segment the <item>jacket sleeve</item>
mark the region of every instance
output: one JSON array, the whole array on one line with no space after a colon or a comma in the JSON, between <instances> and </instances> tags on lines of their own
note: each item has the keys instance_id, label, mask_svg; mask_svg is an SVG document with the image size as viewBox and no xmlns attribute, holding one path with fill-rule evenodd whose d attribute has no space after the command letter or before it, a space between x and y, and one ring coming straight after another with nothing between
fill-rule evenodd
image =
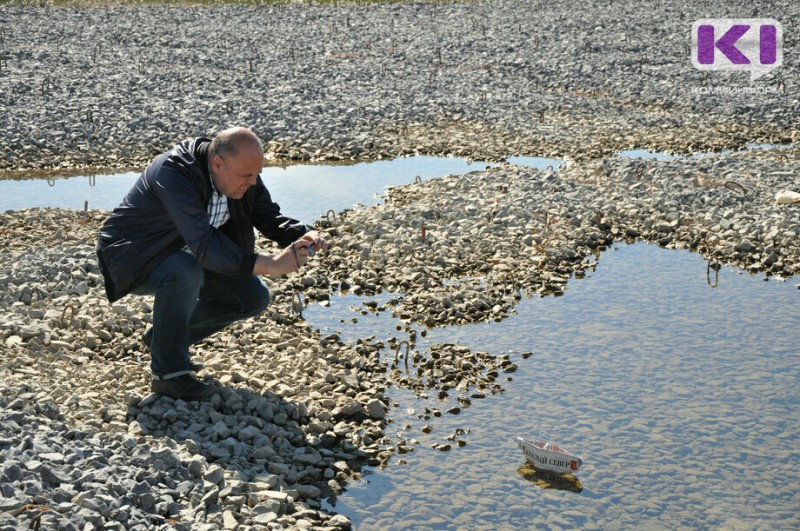
<instances>
[{"instance_id":1,"label":"jacket sleeve","mask_svg":"<svg viewBox=\"0 0 800 531\"><path fill-rule=\"evenodd\" d=\"M259 175L256 186L253 223L257 230L267 238L277 242L282 247L286 247L307 233L309 229L299 221L282 214L279 205L273 201L269 192Z\"/></svg>"},{"instance_id":2,"label":"jacket sleeve","mask_svg":"<svg viewBox=\"0 0 800 531\"><path fill-rule=\"evenodd\" d=\"M153 180L153 190L182 238L194 255L204 268L224 274L251 274L257 256L253 253L248 253L226 236L212 227L209 222L203 191L200 184L195 180L182 175L178 169L163 166Z\"/></svg>"}]
</instances>

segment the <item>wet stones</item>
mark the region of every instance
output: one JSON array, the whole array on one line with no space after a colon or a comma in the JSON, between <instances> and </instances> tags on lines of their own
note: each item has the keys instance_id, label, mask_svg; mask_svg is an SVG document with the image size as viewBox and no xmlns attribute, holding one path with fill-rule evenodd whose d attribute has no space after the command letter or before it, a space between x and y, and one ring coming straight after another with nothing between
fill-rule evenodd
<instances>
[{"instance_id":1,"label":"wet stones","mask_svg":"<svg viewBox=\"0 0 800 531\"><path fill-rule=\"evenodd\" d=\"M386 304L398 318L429 326L498 320L510 314L522 294L560 295L573 275L580 277L593 267L592 256L620 240L647 240L666 247L695 249L719 261L783 276L797 272L799 214L793 205L774 205L774 191L791 185L787 175L768 171L778 162L778 154L753 150L730 156L684 158L673 161L645 162L618 157L604 161L604 181L585 181L595 170L593 164L577 162L556 174L523 167L506 166L389 189L385 205L353 212L346 221L337 225L339 235L329 254L316 265L340 284L356 284L367 294L379 289L404 292L405 297ZM730 173L747 176L747 198L725 186L701 185L691 177L724 164ZM425 219L426 239L420 239L418 229ZM639 184L646 193L630 193Z\"/></svg>"},{"instance_id":2,"label":"wet stones","mask_svg":"<svg viewBox=\"0 0 800 531\"><path fill-rule=\"evenodd\" d=\"M450 390L465 394L471 389L476 389L476 398L486 396L485 392L494 393L501 391L502 387L496 381L500 372L506 370L510 371L514 364L508 360L507 355L495 356L485 352L472 353L468 347L452 344L440 344L429 347L430 358L415 355L413 360L392 365L390 375L397 385L414 390L421 396L431 389L437 389L439 399L444 400L450 397ZM460 414L461 408L456 406L448 409L447 413L455 415ZM471 404L465 396L458 398L463 408ZM441 416L440 412L434 411L433 416Z\"/></svg>"}]
</instances>

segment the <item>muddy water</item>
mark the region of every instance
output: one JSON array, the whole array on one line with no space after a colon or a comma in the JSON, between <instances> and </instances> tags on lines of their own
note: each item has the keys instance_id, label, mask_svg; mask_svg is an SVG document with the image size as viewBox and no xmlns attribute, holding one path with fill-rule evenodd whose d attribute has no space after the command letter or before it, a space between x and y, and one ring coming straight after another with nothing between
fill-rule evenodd
<instances>
[{"instance_id":1,"label":"muddy water","mask_svg":"<svg viewBox=\"0 0 800 531\"><path fill-rule=\"evenodd\" d=\"M509 353L519 369L503 382L505 392L474 400L457 415L444 412L458 404L454 400L422 399L396 386L389 393L395 403L388 432L398 439L416 439L415 451L394 457L387 469L370 471L328 506L352 518L358 529L461 528L678 528L797 528L800 524L800 490L794 474L800 461L800 390L800 341L797 281L777 282L725 268L708 280L706 262L697 254L637 244L620 246L601 255L595 272L580 280L571 280L563 297L524 299L514 316L502 322L431 330L416 342L418 351L433 343L454 342L496 354ZM307 320L325 329L342 331L343 337L403 338L389 312L362 314L364 300L349 296L332 298L330 309L312 305L303 313ZM585 463L574 481L542 481L528 469L512 438L516 436L545 437L583 456ZM442 417L419 418L427 409L442 411ZM452 450L445 452L430 447L450 443Z\"/></svg>"}]
</instances>

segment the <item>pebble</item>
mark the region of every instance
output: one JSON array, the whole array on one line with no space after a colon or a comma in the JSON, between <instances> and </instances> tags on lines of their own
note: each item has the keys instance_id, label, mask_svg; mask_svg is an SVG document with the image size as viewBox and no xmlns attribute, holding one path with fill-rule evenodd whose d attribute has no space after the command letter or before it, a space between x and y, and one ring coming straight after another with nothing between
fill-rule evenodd
<instances>
[{"instance_id":1,"label":"pebble","mask_svg":"<svg viewBox=\"0 0 800 531\"><path fill-rule=\"evenodd\" d=\"M604 178L600 184L586 179L595 172L596 163L577 161L554 174L522 166L506 166L389 189L385 204L352 212L334 228L337 234L330 252L313 266L333 280L361 288L363 292L401 291L406 295L385 304L398 317L433 327L501 319L510 314L522 294L561 295L571 275L581 276L594 267L594 255L618 241L646 240L665 247L700 251L709 261L709 267L727 264L776 277L789 277L800 272L800 212L796 205L775 205L774 191L791 186L799 168L796 162L783 162L777 152L752 152L665 161L644 161L616 157L603 163ZM719 173L723 168L727 173L744 176L735 179L747 189L746 197L725 186L698 182L694 176ZM511 373L517 368L508 360L497 361L499 372ZM775 166L793 167L793 173L773 172ZM419 228L426 225L426 239L421 239ZM719 224L720 219L729 221L727 230ZM332 270L322 270L328 262L335 265ZM644 185L632 192L632 183ZM475 361L464 359L462 368Z\"/></svg>"}]
</instances>

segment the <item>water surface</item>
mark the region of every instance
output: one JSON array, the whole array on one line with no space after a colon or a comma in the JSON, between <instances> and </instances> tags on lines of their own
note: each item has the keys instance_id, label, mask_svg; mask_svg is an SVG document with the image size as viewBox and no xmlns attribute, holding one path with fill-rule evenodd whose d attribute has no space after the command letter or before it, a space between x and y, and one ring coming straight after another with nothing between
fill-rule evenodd
<instances>
[{"instance_id":1,"label":"water surface","mask_svg":"<svg viewBox=\"0 0 800 531\"><path fill-rule=\"evenodd\" d=\"M650 159L664 161L670 161L683 158L700 158L712 156L723 156L735 153L731 149L718 152L708 152L696 153L689 155L673 155L662 152L654 152L649 150L639 149L633 150L626 150L618 152L616 156L624 158ZM737 152L752 150L781 150L792 149L793 145L760 144L752 143L746 145L744 150L738 150Z\"/></svg>"},{"instance_id":2,"label":"water surface","mask_svg":"<svg viewBox=\"0 0 800 531\"><path fill-rule=\"evenodd\" d=\"M263 169L262 176L275 201L280 204L284 213L308 223L331 210L337 212L359 205L371 206L379 203L378 195L383 194L387 188L421 180L480 170L497 164L450 157L414 156L381 161L365 162L350 165L342 164L305 164L285 166L268 166ZM86 206L93 209L111 210L117 206L139 176L138 172L62 178L15 180L0 180L0 211L40 207L82 209ZM507 159L508 164L529 166L544 170L549 167L558 170L563 160L536 157L514 156ZM669 161L678 158L672 155L644 150L619 151L619 157L652 159ZM791 149L793 145L749 144L745 149ZM714 155L726 155L732 151L693 154L690 158Z\"/></svg>"},{"instance_id":3,"label":"water surface","mask_svg":"<svg viewBox=\"0 0 800 531\"><path fill-rule=\"evenodd\" d=\"M337 212L359 205L371 206L380 203L379 195L384 193L388 187L412 183L418 179L423 180L484 169L490 164L483 162L473 162L460 158L417 156L383 161L367 162L350 165L294 165L285 167L269 166L264 168L261 175L274 200L281 206L283 213L309 224L330 210ZM108 175L84 176L56 179L0 180L0 211L39 207L82 209L88 202L88 208L106 210L111 210L118 205L139 176L136 172ZM561 160L532 157L513 157L513 163L545 169L549 166L558 169Z\"/></svg>"},{"instance_id":4,"label":"water surface","mask_svg":"<svg viewBox=\"0 0 800 531\"><path fill-rule=\"evenodd\" d=\"M797 528L800 524L800 485L795 478L800 459L800 390L800 374L798 290L792 282L769 281L728 268L720 271L718 288L709 287L703 257L686 251L668 251L649 244L633 244L602 253L595 272L580 280L572 279L563 297L523 299L517 314L501 322L434 329L416 343L421 352L433 343L454 342L495 354L509 353L519 368L504 385L506 392L475 401L458 414L423 420L416 417L428 407L444 411L457 404L454 400L418 399L409 391L395 387L388 394L395 403L387 433L420 441L413 453L394 457L386 470L376 470L355 482L328 507L351 517L357 529L534 528ZM545 437L583 456L585 464L576 476L581 488L543 489L519 475L525 459L512 441L515 436ZM378 340L400 336L389 313L353 313L348 307L363 307L361 298L333 296L330 309L311 305L303 315L316 326L342 331L345 340L376 334ZM456 438L468 443L461 449L446 439L459 429L470 431ZM449 452L436 451L430 445L449 443L455 447ZM420 430L425 423L435 427L428 435Z\"/></svg>"}]
</instances>

